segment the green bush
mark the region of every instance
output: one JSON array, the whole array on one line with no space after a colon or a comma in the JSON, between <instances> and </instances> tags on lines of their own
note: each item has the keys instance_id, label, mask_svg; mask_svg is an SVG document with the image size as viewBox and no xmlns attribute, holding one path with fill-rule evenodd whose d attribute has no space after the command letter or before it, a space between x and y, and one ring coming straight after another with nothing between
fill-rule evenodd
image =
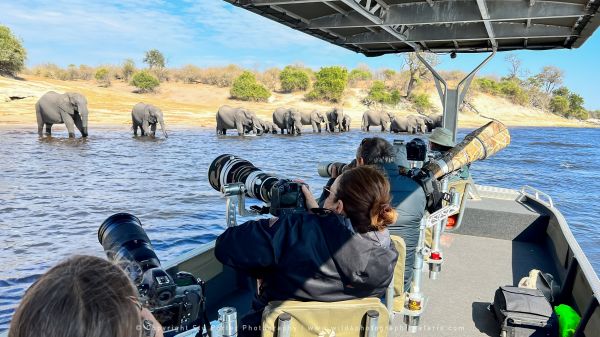
<instances>
[{"instance_id":1,"label":"green bush","mask_svg":"<svg viewBox=\"0 0 600 337\"><path fill-rule=\"evenodd\" d=\"M431 103L429 95L422 93L421 94L415 93L417 94L412 94L410 97L410 101L411 101L418 112L425 112L429 111L433 109L433 104Z\"/></svg>"},{"instance_id":2,"label":"green bush","mask_svg":"<svg viewBox=\"0 0 600 337\"><path fill-rule=\"evenodd\" d=\"M529 95L517 79L504 79L499 82L488 78L477 78L475 82L480 91L493 95L500 95L509 98L513 103L521 105L527 105L530 101Z\"/></svg>"},{"instance_id":3,"label":"green bush","mask_svg":"<svg viewBox=\"0 0 600 337\"><path fill-rule=\"evenodd\" d=\"M13 35L8 27L0 25L0 74L5 74L14 76L24 68L24 64L26 57L26 51L23 47L21 41Z\"/></svg>"},{"instance_id":4,"label":"green bush","mask_svg":"<svg viewBox=\"0 0 600 337\"><path fill-rule=\"evenodd\" d=\"M102 67L98 69L97 70L94 76L97 81L101 86L106 86L104 87L110 86L110 82L109 71L106 67Z\"/></svg>"},{"instance_id":5,"label":"green bush","mask_svg":"<svg viewBox=\"0 0 600 337\"><path fill-rule=\"evenodd\" d=\"M500 87L498 83L498 82L488 78L478 78L474 81L480 91L494 95L498 95L500 92Z\"/></svg>"},{"instance_id":6,"label":"green bush","mask_svg":"<svg viewBox=\"0 0 600 337\"><path fill-rule=\"evenodd\" d=\"M367 99L371 101L387 104L393 105L397 105L401 98L400 92L396 89L390 91L386 88L384 83L381 81L375 81L371 87L368 94Z\"/></svg>"},{"instance_id":7,"label":"green bush","mask_svg":"<svg viewBox=\"0 0 600 337\"><path fill-rule=\"evenodd\" d=\"M147 71L143 70L134 74L132 78L131 84L136 87L141 91L139 92L155 91L153 90L160 85L158 79L153 76Z\"/></svg>"},{"instance_id":8,"label":"green bush","mask_svg":"<svg viewBox=\"0 0 600 337\"><path fill-rule=\"evenodd\" d=\"M353 69L349 74L348 78L350 82L362 81L371 80L372 78L372 73L365 69L356 68L358 69Z\"/></svg>"},{"instance_id":9,"label":"green bush","mask_svg":"<svg viewBox=\"0 0 600 337\"><path fill-rule=\"evenodd\" d=\"M513 80L508 80L499 82L500 93L509 98L514 103L521 105L527 105L529 102L529 96L526 91L522 88L518 82Z\"/></svg>"},{"instance_id":10,"label":"green bush","mask_svg":"<svg viewBox=\"0 0 600 337\"><path fill-rule=\"evenodd\" d=\"M303 91L308 89L310 82L308 73L303 69L299 67L290 66L286 66L281 72L279 76L281 87L283 92Z\"/></svg>"},{"instance_id":11,"label":"green bush","mask_svg":"<svg viewBox=\"0 0 600 337\"><path fill-rule=\"evenodd\" d=\"M557 114L562 115L566 115L569 110L569 102L567 98L563 96L558 95L553 97L552 98L550 102L550 107L551 111Z\"/></svg>"},{"instance_id":12,"label":"green bush","mask_svg":"<svg viewBox=\"0 0 600 337\"><path fill-rule=\"evenodd\" d=\"M316 81L313 90L306 95L307 100L327 100L335 102L340 102L348 81L348 73L347 69L339 66L333 66L331 67L324 67L320 69L318 73L316 73Z\"/></svg>"},{"instance_id":13,"label":"green bush","mask_svg":"<svg viewBox=\"0 0 600 337\"><path fill-rule=\"evenodd\" d=\"M267 89L262 85L257 82L254 74L248 71L244 71L239 77L235 79L230 90L230 94L232 98L238 99L246 101L266 101L271 95L268 89Z\"/></svg>"}]
</instances>

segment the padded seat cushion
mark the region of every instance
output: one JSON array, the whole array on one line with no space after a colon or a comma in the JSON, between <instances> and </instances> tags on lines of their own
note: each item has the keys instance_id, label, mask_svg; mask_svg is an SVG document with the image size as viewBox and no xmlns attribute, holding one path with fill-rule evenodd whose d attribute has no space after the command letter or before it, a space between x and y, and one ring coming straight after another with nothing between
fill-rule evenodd
<instances>
[{"instance_id":1,"label":"padded seat cushion","mask_svg":"<svg viewBox=\"0 0 600 337\"><path fill-rule=\"evenodd\" d=\"M406 246L404 240L400 237L395 235L391 235L390 238L395 247L398 252L398 259L394 271L394 289L393 310L397 312L403 311L404 303L405 299L404 278L405 265L406 257Z\"/></svg>"},{"instance_id":2,"label":"padded seat cushion","mask_svg":"<svg viewBox=\"0 0 600 337\"><path fill-rule=\"evenodd\" d=\"M386 308L378 298L366 298L335 302L311 302L289 301L271 301L264 310L262 318L262 337L276 337L277 319L280 314L287 313L291 315L291 337L301 337L333 336L340 337L358 337L363 335L367 311L376 310L379 314L378 326L379 326L378 336L387 337L389 317Z\"/></svg>"}]
</instances>

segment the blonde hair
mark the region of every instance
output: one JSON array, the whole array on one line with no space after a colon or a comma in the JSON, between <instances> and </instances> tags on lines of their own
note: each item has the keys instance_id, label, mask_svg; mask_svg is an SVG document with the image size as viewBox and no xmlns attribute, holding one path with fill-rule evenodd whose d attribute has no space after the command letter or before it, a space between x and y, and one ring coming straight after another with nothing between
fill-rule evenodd
<instances>
[{"instance_id":1,"label":"blonde hair","mask_svg":"<svg viewBox=\"0 0 600 337\"><path fill-rule=\"evenodd\" d=\"M8 337L37 337L41 336L64 337L133 337L141 335L141 316L138 308L131 298L137 296L136 290L124 271L109 261L94 256L75 256L53 267L38 279L26 292L13 316Z\"/></svg>"}]
</instances>

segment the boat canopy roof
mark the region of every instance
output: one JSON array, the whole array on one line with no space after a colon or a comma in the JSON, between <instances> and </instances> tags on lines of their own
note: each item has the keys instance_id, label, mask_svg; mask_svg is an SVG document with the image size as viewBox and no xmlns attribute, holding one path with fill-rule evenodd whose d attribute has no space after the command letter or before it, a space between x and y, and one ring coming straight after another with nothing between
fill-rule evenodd
<instances>
[{"instance_id":1,"label":"boat canopy roof","mask_svg":"<svg viewBox=\"0 0 600 337\"><path fill-rule=\"evenodd\" d=\"M422 1L402 0L224 0L230 3L326 41L368 56L417 51L468 53L478 52L518 50L523 49L538 50L579 47L591 36L600 23L600 18L595 16L600 5L600 0L537 1L533 0L430 0Z\"/></svg>"}]
</instances>

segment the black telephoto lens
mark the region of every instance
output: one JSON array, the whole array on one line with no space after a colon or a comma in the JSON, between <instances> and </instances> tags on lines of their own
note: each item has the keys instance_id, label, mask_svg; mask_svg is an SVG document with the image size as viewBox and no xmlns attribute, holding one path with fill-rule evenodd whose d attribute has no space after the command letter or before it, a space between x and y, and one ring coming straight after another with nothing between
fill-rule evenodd
<instances>
[{"instance_id":1,"label":"black telephoto lens","mask_svg":"<svg viewBox=\"0 0 600 337\"><path fill-rule=\"evenodd\" d=\"M117 213L106 219L101 225L98 231L98 238L104 249L109 259L117 261L128 260L135 262L141 267L143 272L149 269L160 267L160 262L152 247L149 239L139 219L133 215L128 213Z\"/></svg>"}]
</instances>

